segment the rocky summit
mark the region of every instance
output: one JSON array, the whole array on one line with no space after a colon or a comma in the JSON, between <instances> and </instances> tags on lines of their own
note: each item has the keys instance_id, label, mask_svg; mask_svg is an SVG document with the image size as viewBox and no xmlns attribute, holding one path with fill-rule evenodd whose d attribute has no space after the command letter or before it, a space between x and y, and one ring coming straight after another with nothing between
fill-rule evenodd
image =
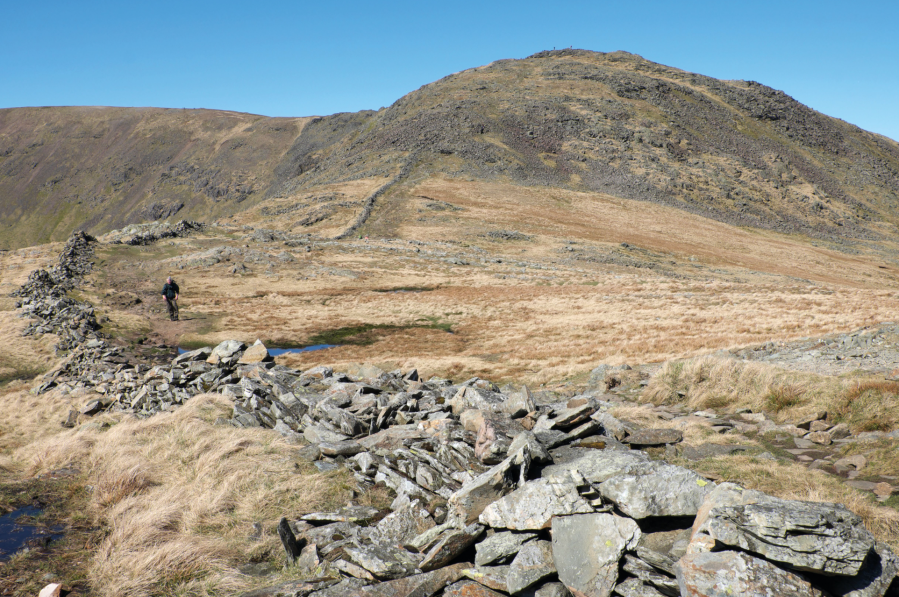
<instances>
[{"instance_id":1,"label":"rocky summit","mask_svg":"<svg viewBox=\"0 0 899 597\"><path fill-rule=\"evenodd\" d=\"M0 110L0 214L2 248L63 239L75 228L99 234L128 225L178 217L207 221L241 213L330 236L349 236L375 221L389 231L418 219L418 213L458 211L452 200L413 188L422 181L443 179L597 193L670 206L719 221L826 239L885 240L895 232L899 187L899 144L817 112L779 91L754 81L724 81L654 63L627 52L605 53L568 49L540 52L521 60L502 60L456 73L410 92L387 108L319 117L272 118L226 111L137 108L21 108ZM493 229L494 238L525 239L528 233ZM396 211L397 203L413 209Z\"/></svg>"},{"instance_id":2,"label":"rocky summit","mask_svg":"<svg viewBox=\"0 0 899 597\"><path fill-rule=\"evenodd\" d=\"M899 558L866 529L861 518L842 505L781 499L659 460L658 451L675 450L684 437L677 429L646 429L620 420L609 412L619 399L603 386L556 403L524 387L513 390L476 377L460 382L434 377L422 380L417 372L362 367L353 376L322 365L302 371L275 364L264 345L230 340L181 354L167 364L149 368L131 362L96 332L90 305L68 301L66 294L90 268L91 238L76 234L66 245L53 272L35 271L19 292L21 313L37 319L26 333L58 333L71 356L34 390L90 388L103 397L84 404L81 415L124 410L146 418L175 408L201 393L219 393L233 401L233 416L216 421L223 426L267 428L297 442L300 455L321 470L349 469L359 495L377 486L388 488L395 499L385 511L352 503L331 512L285 513L277 530L285 549L285 563L299 579L245 593L243 597L313 597L340 596L402 597L522 595L540 597L787 595L875 597L899 595ZM816 416L777 429L795 431L794 437L812 442L851 440ZM727 428L742 423L706 412L684 414ZM754 413L742 413L756 424L777 425Z\"/></svg>"}]
</instances>

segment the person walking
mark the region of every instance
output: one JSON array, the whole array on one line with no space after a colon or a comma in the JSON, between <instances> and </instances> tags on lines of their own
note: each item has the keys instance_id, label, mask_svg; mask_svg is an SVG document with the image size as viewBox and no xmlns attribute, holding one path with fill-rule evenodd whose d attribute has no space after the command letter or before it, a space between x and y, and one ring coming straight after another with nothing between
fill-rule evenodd
<instances>
[{"instance_id":1,"label":"person walking","mask_svg":"<svg viewBox=\"0 0 899 597\"><path fill-rule=\"evenodd\" d=\"M180 289L170 276L167 278L162 290L162 294L166 303L169 315L171 321L177 321L179 316L177 300L178 300L180 293Z\"/></svg>"}]
</instances>

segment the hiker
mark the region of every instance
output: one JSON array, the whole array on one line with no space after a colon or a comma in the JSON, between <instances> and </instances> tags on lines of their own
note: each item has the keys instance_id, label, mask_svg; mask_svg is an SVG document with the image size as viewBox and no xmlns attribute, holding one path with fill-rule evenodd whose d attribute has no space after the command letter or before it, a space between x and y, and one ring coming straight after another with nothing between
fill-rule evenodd
<instances>
[{"instance_id":1,"label":"hiker","mask_svg":"<svg viewBox=\"0 0 899 597\"><path fill-rule=\"evenodd\" d=\"M166 303L168 311L171 321L178 321L178 308L177 301L179 297L180 289L170 276L167 278L162 290L162 294Z\"/></svg>"}]
</instances>

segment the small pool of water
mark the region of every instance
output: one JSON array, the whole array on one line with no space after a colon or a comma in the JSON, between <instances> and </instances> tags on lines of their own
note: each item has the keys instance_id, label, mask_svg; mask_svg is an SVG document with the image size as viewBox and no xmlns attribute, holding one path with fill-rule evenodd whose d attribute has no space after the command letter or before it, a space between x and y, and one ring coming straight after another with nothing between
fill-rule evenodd
<instances>
[{"instance_id":1,"label":"small pool of water","mask_svg":"<svg viewBox=\"0 0 899 597\"><path fill-rule=\"evenodd\" d=\"M6 561L14 554L30 544L53 540L62 537L63 526L56 526L50 528L28 524L28 519L20 520L24 517L35 517L41 513L41 509L35 506L25 506L0 517L0 561Z\"/></svg>"},{"instance_id":2,"label":"small pool of water","mask_svg":"<svg viewBox=\"0 0 899 597\"><path fill-rule=\"evenodd\" d=\"M287 353L299 353L323 350L337 347L341 345L319 344L321 345L315 345L299 348L285 348L269 347L268 351L271 356L278 356ZM190 352L195 349L185 349L178 347L178 353L183 354L187 352Z\"/></svg>"}]
</instances>

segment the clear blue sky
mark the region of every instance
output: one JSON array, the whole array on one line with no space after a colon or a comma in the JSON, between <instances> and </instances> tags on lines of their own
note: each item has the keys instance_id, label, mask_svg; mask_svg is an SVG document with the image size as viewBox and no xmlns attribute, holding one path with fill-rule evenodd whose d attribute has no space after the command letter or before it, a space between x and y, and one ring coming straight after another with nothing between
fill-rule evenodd
<instances>
[{"instance_id":1,"label":"clear blue sky","mask_svg":"<svg viewBox=\"0 0 899 597\"><path fill-rule=\"evenodd\" d=\"M454 72L504 58L520 58L544 49L572 47L602 51L626 50L667 65L720 78L755 80L782 90L819 111L899 140L899 1L766 0L753 2L652 0L582 1L492 1L408 2L173 1L135 2L3 0L0 4L0 107L47 105L94 105L222 108L275 116L306 116L384 107L411 90Z\"/></svg>"}]
</instances>

